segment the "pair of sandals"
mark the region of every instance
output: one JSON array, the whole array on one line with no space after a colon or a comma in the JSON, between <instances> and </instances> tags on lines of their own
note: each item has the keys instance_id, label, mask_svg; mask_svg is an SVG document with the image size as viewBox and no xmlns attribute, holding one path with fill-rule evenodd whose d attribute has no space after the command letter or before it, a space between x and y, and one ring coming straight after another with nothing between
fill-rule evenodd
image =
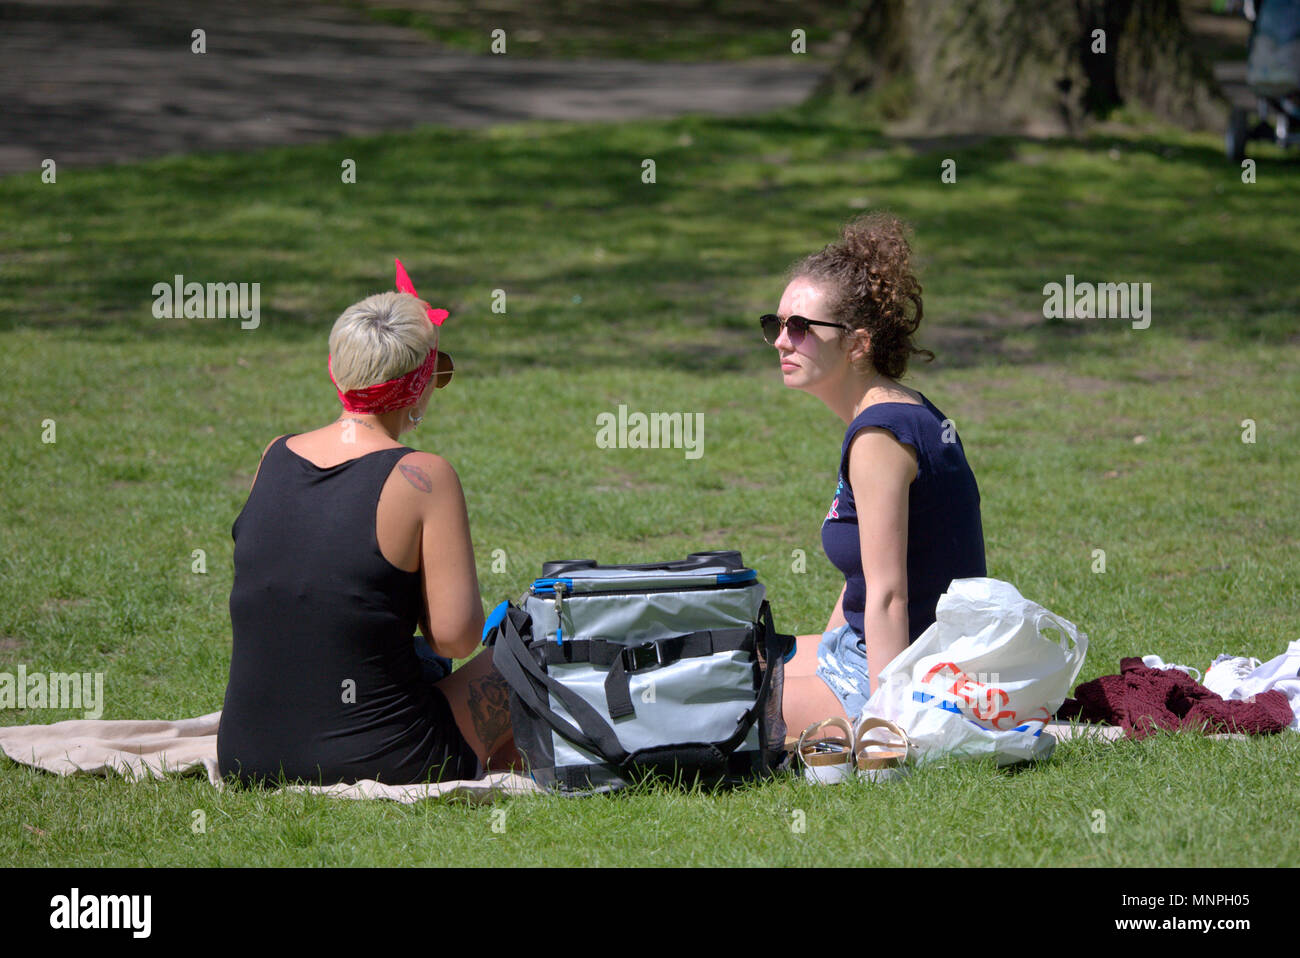
<instances>
[{"instance_id":1,"label":"pair of sandals","mask_svg":"<svg viewBox=\"0 0 1300 958\"><path fill-rule=\"evenodd\" d=\"M862 717L854 728L844 718L834 717L811 725L803 731L797 742L796 751L804 766L806 780L816 784L836 784L855 774L860 778L872 781L886 781L907 774L916 752L905 731L893 722L878 717ZM841 735L827 735L827 730L839 731Z\"/></svg>"}]
</instances>

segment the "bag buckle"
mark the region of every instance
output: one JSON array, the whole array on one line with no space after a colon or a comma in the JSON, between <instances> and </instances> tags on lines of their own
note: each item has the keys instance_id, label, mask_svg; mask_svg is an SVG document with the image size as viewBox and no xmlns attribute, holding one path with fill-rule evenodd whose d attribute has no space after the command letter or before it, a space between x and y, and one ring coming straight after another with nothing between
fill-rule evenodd
<instances>
[{"instance_id":1,"label":"bag buckle","mask_svg":"<svg viewBox=\"0 0 1300 958\"><path fill-rule=\"evenodd\" d=\"M659 644L655 642L646 642L636 646L627 646L622 649L620 655L624 670L629 673L664 665L662 650Z\"/></svg>"}]
</instances>

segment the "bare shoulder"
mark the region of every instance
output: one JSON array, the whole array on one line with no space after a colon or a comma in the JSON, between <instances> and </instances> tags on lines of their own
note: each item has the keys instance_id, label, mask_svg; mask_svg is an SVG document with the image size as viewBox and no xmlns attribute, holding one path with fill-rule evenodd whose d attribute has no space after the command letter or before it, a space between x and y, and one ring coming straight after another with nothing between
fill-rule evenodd
<instances>
[{"instance_id":1,"label":"bare shoulder","mask_svg":"<svg viewBox=\"0 0 1300 958\"><path fill-rule=\"evenodd\" d=\"M441 490L459 487L459 480L454 469L446 459L436 454L416 451L408 454L400 459L397 466L397 471L405 481L402 485L415 493L428 494Z\"/></svg>"},{"instance_id":2,"label":"bare shoulder","mask_svg":"<svg viewBox=\"0 0 1300 958\"><path fill-rule=\"evenodd\" d=\"M855 476L882 478L889 476L901 478L910 483L917 474L917 450L911 445L900 441L889 429L871 426L860 429L851 443L849 453L849 470L851 478Z\"/></svg>"}]
</instances>

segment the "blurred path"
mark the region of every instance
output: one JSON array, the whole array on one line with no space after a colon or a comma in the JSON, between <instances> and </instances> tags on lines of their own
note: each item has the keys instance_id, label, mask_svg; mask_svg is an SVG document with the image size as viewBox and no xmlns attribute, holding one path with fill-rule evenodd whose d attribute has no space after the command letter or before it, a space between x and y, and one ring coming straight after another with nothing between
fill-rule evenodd
<instances>
[{"instance_id":1,"label":"blurred path","mask_svg":"<svg viewBox=\"0 0 1300 958\"><path fill-rule=\"evenodd\" d=\"M349 10L305 0L231 0L219 3L179 0L0 0L0 174L35 170L46 156L71 166L130 161L173 153L247 149L434 124L467 127L535 119L606 120L698 113L740 115L799 103L810 91L821 71L796 59L757 63L645 63L613 60L551 61L445 52L416 32L377 23ZM205 29L207 53L191 53L191 32Z\"/></svg>"}]
</instances>

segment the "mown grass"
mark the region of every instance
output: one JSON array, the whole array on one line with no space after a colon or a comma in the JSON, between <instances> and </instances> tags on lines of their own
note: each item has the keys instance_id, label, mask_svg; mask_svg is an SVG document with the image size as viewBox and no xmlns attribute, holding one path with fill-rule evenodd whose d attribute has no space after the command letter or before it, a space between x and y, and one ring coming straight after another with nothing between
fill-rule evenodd
<instances>
[{"instance_id":1,"label":"mown grass","mask_svg":"<svg viewBox=\"0 0 1300 958\"><path fill-rule=\"evenodd\" d=\"M457 358L457 377L408 444L449 457L466 488L485 603L520 595L546 558L652 561L704 548L738 548L768 586L780 628L810 633L823 625L839 586L820 550L819 525L830 498L842 425L812 398L784 390L754 320L778 300L787 263L833 239L839 223L861 209L888 207L914 223L926 305L922 342L940 354L909 380L956 421L981 488L989 571L1084 628L1092 643L1082 679L1117 671L1120 656L1150 653L1203 668L1220 651L1271 657L1300 633L1297 485L1300 409L1297 166L1261 149L1256 183L1244 184L1212 138L1165 131L1103 134L1081 142L898 143L809 109L740 120L687 119L597 126L529 125L474 132L431 130L250 154L176 158L112 169L60 170L57 185L26 175L0 180L0 459L5 547L0 558L0 671L105 671L105 718L194 716L220 707L229 659L230 531L267 440L332 420L338 406L324 369L332 319L356 298L391 287L391 258L401 256L423 296L452 310L443 343ZM1015 773L974 764L927 770L899 784L816 790L791 779L712 796L657 788L581 801L510 799L503 833L486 808L430 803L412 807L213 789L200 779L129 786L116 780L54 778L7 762L0 771L0 853L16 864L889 864L1254 865L1297 861L1297 736L1243 741L1164 736L1141 743L1063 743L1049 765ZM237 319L154 319L152 286L179 273L196 282L261 282L261 325L244 331ZM596 447L597 414L629 409L705 413L704 454ZM1042 319L1044 283L1150 281L1153 322ZM4 724L60 721L71 711L3 712ZM357 184L339 182L342 159L357 160ZM957 183L940 182L943 159L956 159ZM207 810L207 832L191 832L192 810ZM41 442L43 420L55 420L57 442ZM204 549L207 574L192 573L194 549ZM656 160L656 183L641 181L645 158ZM493 290L506 291L506 313L492 312Z\"/></svg>"}]
</instances>

